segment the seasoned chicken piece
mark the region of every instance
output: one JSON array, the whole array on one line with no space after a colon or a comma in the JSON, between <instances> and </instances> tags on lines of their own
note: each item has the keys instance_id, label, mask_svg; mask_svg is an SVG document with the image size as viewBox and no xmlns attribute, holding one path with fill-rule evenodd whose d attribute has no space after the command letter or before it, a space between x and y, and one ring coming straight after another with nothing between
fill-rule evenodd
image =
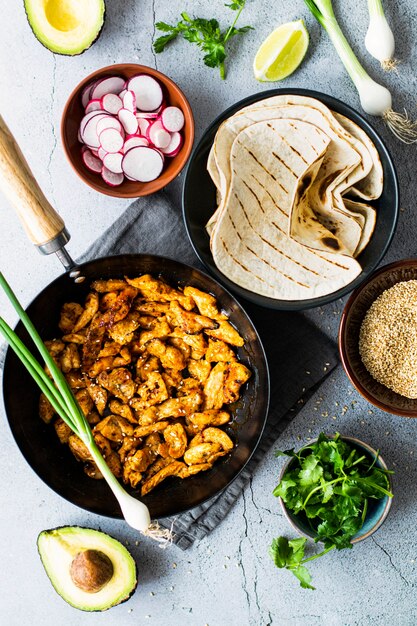
<instances>
[{"instance_id":1,"label":"seasoned chicken piece","mask_svg":"<svg viewBox=\"0 0 417 626\"><path fill-rule=\"evenodd\" d=\"M165 317L159 318L152 324L152 328L149 330L145 330L140 333L139 340L139 345L143 346L153 339L158 338L167 338L172 331L171 327Z\"/></svg>"},{"instance_id":2,"label":"seasoned chicken piece","mask_svg":"<svg viewBox=\"0 0 417 626\"><path fill-rule=\"evenodd\" d=\"M109 373L105 372L101 372L96 381L113 395L122 400L122 402L127 403L133 396L136 389L136 385L132 379L130 372L124 368L116 368Z\"/></svg>"},{"instance_id":3,"label":"seasoned chicken piece","mask_svg":"<svg viewBox=\"0 0 417 626\"><path fill-rule=\"evenodd\" d=\"M174 327L178 326L183 331L188 334L196 334L200 332L204 329L214 329L218 327L219 323L205 316L203 316L193 312L187 311L179 305L177 301L172 301L170 304L170 308L166 315L169 323Z\"/></svg>"},{"instance_id":4,"label":"seasoned chicken piece","mask_svg":"<svg viewBox=\"0 0 417 626\"><path fill-rule=\"evenodd\" d=\"M161 421L145 426L141 426L137 427L134 431L134 437L145 437L148 435L162 431L169 425L169 421Z\"/></svg>"},{"instance_id":5,"label":"seasoned chicken piece","mask_svg":"<svg viewBox=\"0 0 417 626\"><path fill-rule=\"evenodd\" d=\"M180 350L183 355L185 360L188 360L191 356L191 347L182 339L178 337L171 337L168 339L168 343Z\"/></svg>"},{"instance_id":6,"label":"seasoned chicken piece","mask_svg":"<svg viewBox=\"0 0 417 626\"><path fill-rule=\"evenodd\" d=\"M164 369L182 370L186 367L186 362L182 352L178 349L165 343L159 339L154 339L147 343L147 351L152 355L158 357Z\"/></svg>"},{"instance_id":7,"label":"seasoned chicken piece","mask_svg":"<svg viewBox=\"0 0 417 626\"><path fill-rule=\"evenodd\" d=\"M64 333L68 333L72 332L77 321L79 317L83 311L83 307L78 303L72 303L66 303L62 306L61 311L59 325L60 330Z\"/></svg>"},{"instance_id":8,"label":"seasoned chicken piece","mask_svg":"<svg viewBox=\"0 0 417 626\"><path fill-rule=\"evenodd\" d=\"M113 341L106 341L103 347L98 354L98 358L101 358L111 356L115 356L119 353L121 348L121 344L117 342Z\"/></svg>"},{"instance_id":9,"label":"seasoned chicken piece","mask_svg":"<svg viewBox=\"0 0 417 626\"><path fill-rule=\"evenodd\" d=\"M41 392L39 399L39 415L46 424L50 423L53 418L55 414L53 407L45 395Z\"/></svg>"},{"instance_id":10,"label":"seasoned chicken piece","mask_svg":"<svg viewBox=\"0 0 417 626\"><path fill-rule=\"evenodd\" d=\"M167 477L170 476L178 475L182 469L186 467L184 463L176 461L173 461L163 468L142 484L141 493L142 497L148 493Z\"/></svg>"},{"instance_id":11,"label":"seasoned chicken piece","mask_svg":"<svg viewBox=\"0 0 417 626\"><path fill-rule=\"evenodd\" d=\"M205 428L208 426L220 426L226 424L231 420L230 415L227 411L223 411L214 409L210 409L202 412L197 412L191 415L188 419L191 424L201 429Z\"/></svg>"},{"instance_id":12,"label":"seasoned chicken piece","mask_svg":"<svg viewBox=\"0 0 417 626\"><path fill-rule=\"evenodd\" d=\"M140 380L145 381L149 378L150 373L154 372L158 372L161 368L161 364L158 358L154 356L149 356L141 366L137 368L137 376Z\"/></svg>"},{"instance_id":13,"label":"seasoned chicken piece","mask_svg":"<svg viewBox=\"0 0 417 626\"><path fill-rule=\"evenodd\" d=\"M182 376L180 370L173 370L168 368L163 372L161 374L163 378L166 385L169 396L171 397L176 394L174 392L177 387L178 387L182 380Z\"/></svg>"},{"instance_id":14,"label":"seasoned chicken piece","mask_svg":"<svg viewBox=\"0 0 417 626\"><path fill-rule=\"evenodd\" d=\"M82 462L89 461L93 461L91 454L89 450L78 436L74 434L71 434L68 439L68 444L71 451L77 460Z\"/></svg>"},{"instance_id":15,"label":"seasoned chicken piece","mask_svg":"<svg viewBox=\"0 0 417 626\"><path fill-rule=\"evenodd\" d=\"M222 430L218 428L212 427L208 427L203 431L202 435L204 442L208 442L214 444L218 444L226 451L230 451L233 447L233 442L227 434Z\"/></svg>"},{"instance_id":16,"label":"seasoned chicken piece","mask_svg":"<svg viewBox=\"0 0 417 626\"><path fill-rule=\"evenodd\" d=\"M191 377L183 378L181 382L178 387L177 396L180 397L190 395L197 393L201 395L203 391L203 389L199 381Z\"/></svg>"},{"instance_id":17,"label":"seasoned chicken piece","mask_svg":"<svg viewBox=\"0 0 417 626\"><path fill-rule=\"evenodd\" d=\"M90 411L86 417L87 417L87 420L91 427L92 426L93 426L100 422L101 418L101 417L96 410L94 410L94 409Z\"/></svg>"},{"instance_id":18,"label":"seasoned chicken piece","mask_svg":"<svg viewBox=\"0 0 417 626\"><path fill-rule=\"evenodd\" d=\"M130 364L132 360L130 353L130 352L127 346L123 346L120 351L119 355L115 357L114 358L113 362L112 367L123 367Z\"/></svg>"},{"instance_id":19,"label":"seasoned chicken piece","mask_svg":"<svg viewBox=\"0 0 417 626\"><path fill-rule=\"evenodd\" d=\"M143 474L153 462L155 460L155 456L150 449L142 449L136 451L133 455L129 456L126 461L123 470L123 479L125 483L129 483L134 489L142 479Z\"/></svg>"},{"instance_id":20,"label":"seasoned chicken piece","mask_svg":"<svg viewBox=\"0 0 417 626\"><path fill-rule=\"evenodd\" d=\"M84 471L89 478L96 479L103 479L104 477L93 462L86 462L84 465Z\"/></svg>"},{"instance_id":21,"label":"seasoned chicken piece","mask_svg":"<svg viewBox=\"0 0 417 626\"><path fill-rule=\"evenodd\" d=\"M205 330L206 334L210 336L235 346L240 347L244 345L244 341L238 332L229 322L225 321L219 321L219 327L213 330L211 329Z\"/></svg>"},{"instance_id":22,"label":"seasoned chicken piece","mask_svg":"<svg viewBox=\"0 0 417 626\"><path fill-rule=\"evenodd\" d=\"M184 460L187 465L194 465L204 463L212 463L220 456L224 455L221 445L217 443L202 443L188 448L184 454Z\"/></svg>"},{"instance_id":23,"label":"seasoned chicken piece","mask_svg":"<svg viewBox=\"0 0 417 626\"><path fill-rule=\"evenodd\" d=\"M65 344L64 342L60 340L55 339L53 340L48 340L44 342L47 349L50 355L55 359L59 356L64 349L65 348Z\"/></svg>"},{"instance_id":24,"label":"seasoned chicken piece","mask_svg":"<svg viewBox=\"0 0 417 626\"><path fill-rule=\"evenodd\" d=\"M102 435L102 434L98 432L94 434L94 439L100 450L109 468L114 475L119 478L122 474L122 467L119 455L116 451L112 449L109 440Z\"/></svg>"},{"instance_id":25,"label":"seasoned chicken piece","mask_svg":"<svg viewBox=\"0 0 417 626\"><path fill-rule=\"evenodd\" d=\"M210 294L202 291L194 287L190 286L186 286L184 289L184 294L191 297L196 304L200 314L216 320L223 320L227 319L227 316L219 312L217 304L216 298Z\"/></svg>"},{"instance_id":26,"label":"seasoned chicken piece","mask_svg":"<svg viewBox=\"0 0 417 626\"><path fill-rule=\"evenodd\" d=\"M122 443L125 437L132 437L134 429L131 423L121 416L119 415L109 415L109 416L101 420L95 427L93 432L94 436L98 432L111 441L118 443Z\"/></svg>"},{"instance_id":27,"label":"seasoned chicken piece","mask_svg":"<svg viewBox=\"0 0 417 626\"><path fill-rule=\"evenodd\" d=\"M104 293L123 290L127 287L127 283L123 280L119 279L109 279L107 280L96 280L91 284L91 288L99 293Z\"/></svg>"},{"instance_id":28,"label":"seasoned chicken piece","mask_svg":"<svg viewBox=\"0 0 417 626\"><path fill-rule=\"evenodd\" d=\"M202 333L194 335L190 335L186 333L178 328L177 328L171 333L170 337L177 338L181 338L185 343L191 347L191 358L195 360L199 360L204 357L207 349L207 342L205 338Z\"/></svg>"},{"instance_id":29,"label":"seasoned chicken piece","mask_svg":"<svg viewBox=\"0 0 417 626\"><path fill-rule=\"evenodd\" d=\"M136 401L134 405L130 403L136 411L143 410L154 405L159 404L168 398L168 394L165 383L160 373L156 371L149 372L149 374L145 382L138 386L137 393L141 401L139 405Z\"/></svg>"},{"instance_id":30,"label":"seasoned chicken piece","mask_svg":"<svg viewBox=\"0 0 417 626\"><path fill-rule=\"evenodd\" d=\"M206 471L212 468L213 467L213 463L199 463L201 464L190 465L182 469L179 475L181 479L187 478L200 472L201 471Z\"/></svg>"},{"instance_id":31,"label":"seasoned chicken piece","mask_svg":"<svg viewBox=\"0 0 417 626\"><path fill-rule=\"evenodd\" d=\"M73 332L78 332L90 323L90 322L99 309L99 297L97 293L91 292L87 295L84 307L84 309L78 319L72 331Z\"/></svg>"},{"instance_id":32,"label":"seasoned chicken piece","mask_svg":"<svg viewBox=\"0 0 417 626\"><path fill-rule=\"evenodd\" d=\"M66 345L61 355L60 362L61 360L61 369L63 373L68 373L69 371L79 369L81 365L81 361L79 353L76 344L71 343Z\"/></svg>"},{"instance_id":33,"label":"seasoned chicken piece","mask_svg":"<svg viewBox=\"0 0 417 626\"><path fill-rule=\"evenodd\" d=\"M157 410L155 406L151 406L143 410L138 411L137 416L137 420L140 426L146 426L155 423L158 419L158 415ZM131 401L134 402L135 398Z\"/></svg>"},{"instance_id":34,"label":"seasoned chicken piece","mask_svg":"<svg viewBox=\"0 0 417 626\"><path fill-rule=\"evenodd\" d=\"M204 410L211 409L220 409L224 403L223 394L224 383L228 365L221 362L215 365L211 371L209 376L204 386L204 392L205 400L203 406Z\"/></svg>"},{"instance_id":35,"label":"seasoned chicken piece","mask_svg":"<svg viewBox=\"0 0 417 626\"><path fill-rule=\"evenodd\" d=\"M173 288L161 280L155 279L151 275L147 274L134 279L130 279L126 277L126 281L140 291L146 300L161 302L169 302L174 300L180 302L182 306L188 310L192 310L194 303L192 299L186 296L180 291Z\"/></svg>"},{"instance_id":36,"label":"seasoned chicken piece","mask_svg":"<svg viewBox=\"0 0 417 626\"><path fill-rule=\"evenodd\" d=\"M102 415L106 407L108 397L108 393L102 386L95 383L86 375L84 378L86 388L91 398L96 406L98 411L100 415Z\"/></svg>"},{"instance_id":37,"label":"seasoned chicken piece","mask_svg":"<svg viewBox=\"0 0 417 626\"><path fill-rule=\"evenodd\" d=\"M69 385L72 389L80 389L85 387L86 386L84 378L84 375L80 373L82 372L73 371L69 371L65 376L66 379Z\"/></svg>"},{"instance_id":38,"label":"seasoned chicken piece","mask_svg":"<svg viewBox=\"0 0 417 626\"><path fill-rule=\"evenodd\" d=\"M187 368L190 375L202 383L205 383L211 371L211 364L204 359L197 360L193 359L189 359L187 362Z\"/></svg>"},{"instance_id":39,"label":"seasoned chicken piece","mask_svg":"<svg viewBox=\"0 0 417 626\"><path fill-rule=\"evenodd\" d=\"M168 449L167 451L168 455L176 459L182 457L187 447L187 435L184 428L181 424L177 423L178 424L169 425L163 432L163 434L165 441L168 445Z\"/></svg>"},{"instance_id":40,"label":"seasoned chicken piece","mask_svg":"<svg viewBox=\"0 0 417 626\"><path fill-rule=\"evenodd\" d=\"M239 399L240 391L241 386L250 378L251 374L250 370L243 364L238 361L228 364L228 367L224 382L223 397L224 403L229 404L235 402Z\"/></svg>"},{"instance_id":41,"label":"seasoned chicken piece","mask_svg":"<svg viewBox=\"0 0 417 626\"><path fill-rule=\"evenodd\" d=\"M135 330L139 327L140 319L140 315L135 312L130 312L124 319L118 322L111 327L108 332L109 336L116 342L122 345L130 343L133 339Z\"/></svg>"},{"instance_id":42,"label":"seasoned chicken piece","mask_svg":"<svg viewBox=\"0 0 417 626\"><path fill-rule=\"evenodd\" d=\"M152 433L145 438L145 440L144 447L150 449L155 455L156 457L158 448L161 443L162 442L160 433L156 432L157 433Z\"/></svg>"},{"instance_id":43,"label":"seasoned chicken piece","mask_svg":"<svg viewBox=\"0 0 417 626\"><path fill-rule=\"evenodd\" d=\"M100 299L100 311L104 312L108 310L113 307L117 299L118 295L119 294L115 291L110 291L112 292L105 293Z\"/></svg>"},{"instance_id":44,"label":"seasoned chicken piece","mask_svg":"<svg viewBox=\"0 0 417 626\"><path fill-rule=\"evenodd\" d=\"M135 424L137 421L136 417L135 417L131 407L127 404L125 404L118 400L112 399L109 403L109 407L110 411L114 414L120 415L126 419L130 422Z\"/></svg>"},{"instance_id":45,"label":"seasoned chicken piece","mask_svg":"<svg viewBox=\"0 0 417 626\"><path fill-rule=\"evenodd\" d=\"M76 333L72 332L68 334L63 335L62 337L62 341L69 343L81 344L85 343L86 337L86 329L84 329L79 332Z\"/></svg>"},{"instance_id":46,"label":"seasoned chicken piece","mask_svg":"<svg viewBox=\"0 0 417 626\"><path fill-rule=\"evenodd\" d=\"M159 457L148 469L146 473L146 479L148 479L155 475L162 469L174 461L175 460L170 457Z\"/></svg>"},{"instance_id":47,"label":"seasoned chicken piece","mask_svg":"<svg viewBox=\"0 0 417 626\"><path fill-rule=\"evenodd\" d=\"M206 361L213 362L227 362L236 361L236 356L234 352L224 341L218 340L209 339L208 347L206 353L205 357Z\"/></svg>"},{"instance_id":48,"label":"seasoned chicken piece","mask_svg":"<svg viewBox=\"0 0 417 626\"><path fill-rule=\"evenodd\" d=\"M54 421L54 427L56 432L59 439L62 444L67 444L69 441L69 437L71 436L72 432L71 428L59 417Z\"/></svg>"},{"instance_id":49,"label":"seasoned chicken piece","mask_svg":"<svg viewBox=\"0 0 417 626\"><path fill-rule=\"evenodd\" d=\"M139 324L141 329L150 330L152 330L156 324L157 318L154 317L149 315L140 315L139 320Z\"/></svg>"},{"instance_id":50,"label":"seasoned chicken piece","mask_svg":"<svg viewBox=\"0 0 417 626\"><path fill-rule=\"evenodd\" d=\"M91 378L96 378L102 372L109 370L113 367L114 357L110 356L101 358L95 361L88 371L88 376Z\"/></svg>"},{"instance_id":51,"label":"seasoned chicken piece","mask_svg":"<svg viewBox=\"0 0 417 626\"><path fill-rule=\"evenodd\" d=\"M90 396L86 388L84 388L79 390L75 392L75 397L84 415L87 417L90 412L94 406L93 401Z\"/></svg>"},{"instance_id":52,"label":"seasoned chicken piece","mask_svg":"<svg viewBox=\"0 0 417 626\"><path fill-rule=\"evenodd\" d=\"M137 448L142 444L142 439L138 438L130 437L125 437L123 441L122 445L117 451L122 464L124 464L129 456L131 456L133 452L137 450Z\"/></svg>"},{"instance_id":53,"label":"seasoned chicken piece","mask_svg":"<svg viewBox=\"0 0 417 626\"><path fill-rule=\"evenodd\" d=\"M143 314L143 315L148 316L159 317L165 315L169 308L169 303L154 302L140 301L136 302L134 306L136 310Z\"/></svg>"},{"instance_id":54,"label":"seasoned chicken piece","mask_svg":"<svg viewBox=\"0 0 417 626\"><path fill-rule=\"evenodd\" d=\"M188 416L196 412L202 404L203 396L201 392L197 391L191 394L181 397L171 398L157 406L158 419L163 419L171 417L179 417Z\"/></svg>"}]
</instances>

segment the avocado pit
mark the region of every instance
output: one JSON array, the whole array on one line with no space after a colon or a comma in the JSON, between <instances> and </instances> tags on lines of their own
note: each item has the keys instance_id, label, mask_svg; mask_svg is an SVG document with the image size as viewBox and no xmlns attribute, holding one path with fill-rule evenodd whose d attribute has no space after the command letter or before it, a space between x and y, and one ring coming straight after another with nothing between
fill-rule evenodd
<instances>
[{"instance_id":1,"label":"avocado pit","mask_svg":"<svg viewBox=\"0 0 417 626\"><path fill-rule=\"evenodd\" d=\"M111 580L114 570L112 562L106 554L100 551L92 549L88 549L78 552L71 563L70 570L71 579L76 586L87 593L97 593Z\"/></svg>"}]
</instances>

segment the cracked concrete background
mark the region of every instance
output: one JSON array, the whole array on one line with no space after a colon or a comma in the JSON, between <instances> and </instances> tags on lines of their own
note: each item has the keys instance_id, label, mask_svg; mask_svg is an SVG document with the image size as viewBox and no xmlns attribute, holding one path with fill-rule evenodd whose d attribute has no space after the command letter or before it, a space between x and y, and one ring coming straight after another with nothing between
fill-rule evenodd
<instances>
[{"instance_id":1,"label":"cracked concrete background","mask_svg":"<svg viewBox=\"0 0 417 626\"><path fill-rule=\"evenodd\" d=\"M366 404L352 389L339 366L279 439L279 448L296 446L323 430L357 436L381 449L386 461L395 470L393 507L387 520L375 536L350 550L331 554L310 565L317 591L302 590L288 573L276 570L267 553L272 537L293 534L271 493L282 462L267 454L231 513L211 535L184 554L174 547L164 550L138 537L123 523L88 514L64 501L46 487L27 466L12 439L3 414L0 422L1 572L0 623L15 626L28 622L37 626L113 625L198 626L318 626L414 626L417 622L416 584L417 532L416 423L383 413ZM195 112L197 140L214 117L240 98L271 87L255 82L250 66L259 43L275 25L303 17L312 38L307 56L299 70L280 86L314 87L359 108L358 97L327 38L300 0L289 2L248 1L240 24L252 24L256 29L233 43L227 66L227 81L221 82L216 71L204 67L197 50L180 40L162 55L154 55L151 46L157 20L174 22L182 10L227 21L231 16L222 1L162 0L107 0L107 18L103 33L93 48L77 58L54 57L35 40L25 19L22 2L2 2L0 26L0 110L22 148L43 190L64 218L71 233L70 252L76 257L125 210L128 202L97 195L78 179L64 158L59 135L60 114L71 90L89 72L104 65L127 61L156 66L173 78L185 91ZM56 596L40 565L35 543L39 530L64 524L77 524L101 528L128 543L138 563L139 587L131 601L102 615L78 613ZM415 76L417 7L413 0L384 2L397 38L398 73L384 75L362 45L367 22L366 1L346 3L335 0L338 15L356 51L374 77L392 89L396 109L407 107L413 116L416 112L416 80ZM11 209L3 198L0 204L0 265L25 305L62 270L56 258L42 258L27 241ZM416 255L416 223L415 198L416 148L399 145L379 120L371 119L391 150L399 174L402 199L398 231L385 262ZM339 301L305 314L335 339L343 301ZM11 323L16 318L2 298L0 307ZM170 187L179 199L182 177Z\"/></svg>"}]
</instances>

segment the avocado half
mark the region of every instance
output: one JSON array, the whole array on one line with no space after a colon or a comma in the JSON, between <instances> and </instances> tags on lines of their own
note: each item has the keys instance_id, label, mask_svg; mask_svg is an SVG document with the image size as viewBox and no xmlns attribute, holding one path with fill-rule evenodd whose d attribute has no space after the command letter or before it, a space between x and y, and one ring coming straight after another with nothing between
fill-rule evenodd
<instances>
[{"instance_id":1,"label":"avocado half","mask_svg":"<svg viewBox=\"0 0 417 626\"><path fill-rule=\"evenodd\" d=\"M66 526L42 531L38 537L37 544L40 557L46 572L54 588L63 599L72 606L83 611L104 611L127 600L134 592L137 586L137 570L135 561L127 549L118 541L105 533L92 529L75 526Z\"/></svg>"},{"instance_id":2,"label":"avocado half","mask_svg":"<svg viewBox=\"0 0 417 626\"><path fill-rule=\"evenodd\" d=\"M53 52L65 55L76 55L82 53L91 46L98 37L104 24L105 10L105 0L24 0L24 5L29 23L37 39L47 48Z\"/></svg>"}]
</instances>

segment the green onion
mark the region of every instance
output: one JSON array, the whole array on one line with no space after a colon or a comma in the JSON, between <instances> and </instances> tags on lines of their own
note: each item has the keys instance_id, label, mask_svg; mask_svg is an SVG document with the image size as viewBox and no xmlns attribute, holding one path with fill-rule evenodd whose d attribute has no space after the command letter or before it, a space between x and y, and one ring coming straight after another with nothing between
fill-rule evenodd
<instances>
[{"instance_id":1,"label":"green onion","mask_svg":"<svg viewBox=\"0 0 417 626\"><path fill-rule=\"evenodd\" d=\"M398 63L394 58L395 45L394 36L385 16L381 0L368 0L368 7L370 20L365 39L365 46L369 53L380 62L384 70L388 71L395 69Z\"/></svg>"},{"instance_id":2,"label":"green onion","mask_svg":"<svg viewBox=\"0 0 417 626\"><path fill-rule=\"evenodd\" d=\"M343 33L335 17L331 0L303 0L308 8L328 34L339 56L354 84L358 92L363 110L368 114L382 117L389 128L398 139L407 144L415 143L417 139L417 123L409 118L406 111L402 114L392 110L392 97L389 90L372 79L361 65Z\"/></svg>"},{"instance_id":3,"label":"green onion","mask_svg":"<svg viewBox=\"0 0 417 626\"><path fill-rule=\"evenodd\" d=\"M7 323L0 316L0 331L8 343L51 404L55 411L88 448L95 463L118 501L125 519L127 523L137 530L159 541L165 541L171 539L171 532L160 528L156 522L151 522L149 511L145 504L134 498L125 491L111 471L96 444L89 424L74 395L66 379L50 354L29 317L22 307L2 273L0 273L0 284L16 311L48 368L55 384L53 384L41 365Z\"/></svg>"}]
</instances>

